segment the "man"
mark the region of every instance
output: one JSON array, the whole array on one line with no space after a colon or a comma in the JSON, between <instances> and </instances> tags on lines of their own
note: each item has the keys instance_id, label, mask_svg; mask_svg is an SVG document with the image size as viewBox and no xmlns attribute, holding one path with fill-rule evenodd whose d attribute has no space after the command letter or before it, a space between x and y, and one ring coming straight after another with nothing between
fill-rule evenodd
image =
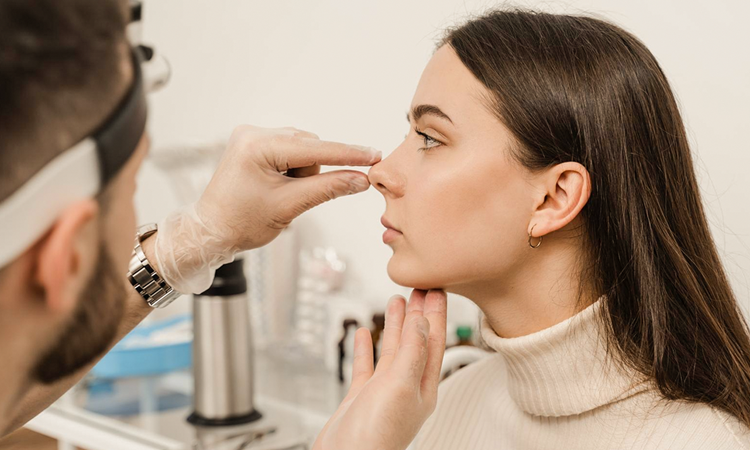
<instances>
[{"instance_id":1,"label":"man","mask_svg":"<svg viewBox=\"0 0 750 450\"><path fill-rule=\"evenodd\" d=\"M156 306L164 306L180 293L199 292L210 284L214 269L238 252L267 244L300 213L326 201L368 189L367 175L357 171L339 171L320 174L320 165L370 166L380 161L380 154L360 147L321 141L313 134L292 129L267 130L248 126L236 128L215 176L197 204L171 214L157 232L140 233L135 256L133 250L135 176L150 147L145 129L146 111L138 56L125 39L126 5L116 0L0 0L0 362L0 438L24 424L76 383L109 348L139 323ZM321 435L317 448L385 448L403 448L433 408L435 394L419 392L425 379L436 385L444 340L445 294L416 292L407 311L402 300L391 302L388 363L373 370L369 334L359 333L353 385L348 398ZM404 430L376 428L371 418L388 411L412 412L399 423L376 420ZM390 436L386 446L378 436Z\"/></svg>"}]
</instances>

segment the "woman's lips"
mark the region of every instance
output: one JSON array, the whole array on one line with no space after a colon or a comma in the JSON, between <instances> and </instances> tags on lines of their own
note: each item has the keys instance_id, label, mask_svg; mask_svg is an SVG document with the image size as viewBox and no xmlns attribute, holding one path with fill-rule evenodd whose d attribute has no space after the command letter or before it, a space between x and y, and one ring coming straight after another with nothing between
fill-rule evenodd
<instances>
[{"instance_id":1,"label":"woman's lips","mask_svg":"<svg viewBox=\"0 0 750 450\"><path fill-rule=\"evenodd\" d=\"M401 236L403 236L402 233L396 230L391 228L387 228L383 235L383 243L388 244L396 239Z\"/></svg>"},{"instance_id":2,"label":"woman's lips","mask_svg":"<svg viewBox=\"0 0 750 450\"><path fill-rule=\"evenodd\" d=\"M397 229L383 216L381 219L381 223L386 227L386 231L383 235L383 243L387 244L393 241L399 237L404 235Z\"/></svg>"}]
</instances>

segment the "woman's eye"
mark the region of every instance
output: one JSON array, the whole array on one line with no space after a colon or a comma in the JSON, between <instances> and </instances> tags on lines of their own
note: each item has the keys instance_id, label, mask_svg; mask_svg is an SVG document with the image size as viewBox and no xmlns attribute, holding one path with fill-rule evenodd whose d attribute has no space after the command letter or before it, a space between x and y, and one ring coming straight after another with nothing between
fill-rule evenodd
<instances>
[{"instance_id":1,"label":"woman's eye","mask_svg":"<svg viewBox=\"0 0 750 450\"><path fill-rule=\"evenodd\" d=\"M434 148L438 147L443 144L425 133L416 130L416 132L424 141L424 147L417 149L420 151L428 151Z\"/></svg>"}]
</instances>

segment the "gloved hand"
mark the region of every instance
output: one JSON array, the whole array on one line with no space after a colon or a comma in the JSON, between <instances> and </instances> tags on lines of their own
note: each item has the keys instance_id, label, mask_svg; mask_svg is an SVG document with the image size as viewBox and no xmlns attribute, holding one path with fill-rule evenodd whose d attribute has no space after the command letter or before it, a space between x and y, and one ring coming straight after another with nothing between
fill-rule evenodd
<instances>
[{"instance_id":1,"label":"gloved hand","mask_svg":"<svg viewBox=\"0 0 750 450\"><path fill-rule=\"evenodd\" d=\"M161 276L177 291L183 293L199 293L206 290L213 280L215 269L232 260L237 252L262 246L270 242L299 215L315 206L338 197L366 191L370 185L366 174L349 169L320 174L320 165L353 166L370 166L380 161L381 153L369 148L323 141L313 134L292 128L270 129L241 125L233 133L218 168L199 201L173 212L160 223L155 245L155 257Z\"/></svg>"},{"instance_id":2,"label":"gloved hand","mask_svg":"<svg viewBox=\"0 0 750 450\"><path fill-rule=\"evenodd\" d=\"M386 319L381 356L377 368L373 369L372 343L369 330L362 328L356 332L352 382L347 396L317 438L312 450L403 450L407 448L435 407L441 366L445 347L447 305L445 293L441 290L421 291L414 290L407 307L402 296L392 297L387 308Z\"/></svg>"}]
</instances>

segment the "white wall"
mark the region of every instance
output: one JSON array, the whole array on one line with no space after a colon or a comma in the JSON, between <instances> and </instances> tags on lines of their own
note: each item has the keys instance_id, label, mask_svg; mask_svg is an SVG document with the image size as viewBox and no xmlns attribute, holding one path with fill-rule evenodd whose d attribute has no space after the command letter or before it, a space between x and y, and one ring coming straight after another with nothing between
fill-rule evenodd
<instances>
[{"instance_id":1,"label":"white wall","mask_svg":"<svg viewBox=\"0 0 750 450\"><path fill-rule=\"evenodd\" d=\"M408 128L404 117L422 70L442 29L468 15L499 3L468 0L367 1L357 0L294 1L290 0L248 1L145 0L144 37L168 57L175 71L168 87L152 97L150 126L155 151L164 146L203 143L227 138L235 124L247 123L264 126L294 126L316 132L324 139L375 146L387 154L400 143ZM746 136L750 119L750 26L750 2L743 0L686 1L580 0L566 3L542 2L515 3L550 10L572 12L587 11L607 17L638 35L656 55L670 79L680 101L697 157L699 177L714 233L737 295L746 307L750 307L750 208L747 201L750 190L750 145ZM374 189L365 194L332 202L304 215L296 222L304 245L329 245L338 248L350 263L352 276L363 288L365 300L383 303L391 294L405 291L388 280L385 267L391 252L380 240L382 229L378 219L385 209L383 199ZM167 195L162 205L147 195L145 188L161 188L165 185L153 168L146 168L141 177L138 204L143 221L159 220L175 202Z\"/></svg>"}]
</instances>

